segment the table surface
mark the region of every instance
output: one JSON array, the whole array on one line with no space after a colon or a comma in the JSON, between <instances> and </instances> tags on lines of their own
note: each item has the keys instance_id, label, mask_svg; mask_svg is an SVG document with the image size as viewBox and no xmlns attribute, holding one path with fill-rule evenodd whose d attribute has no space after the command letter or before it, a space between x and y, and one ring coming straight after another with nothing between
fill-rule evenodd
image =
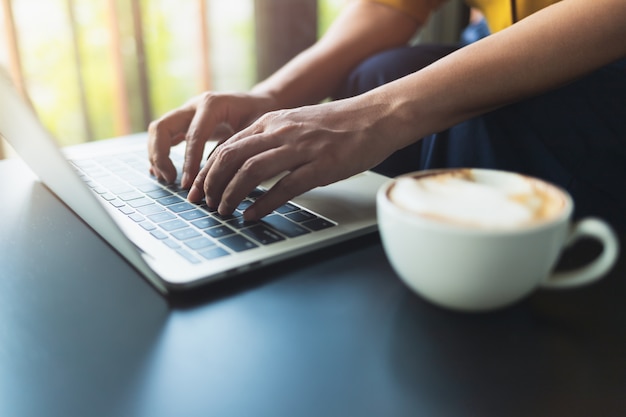
<instances>
[{"instance_id":1,"label":"table surface","mask_svg":"<svg viewBox=\"0 0 626 417\"><path fill-rule=\"evenodd\" d=\"M40 183L19 160L0 161L0 417L131 416L430 416L626 416L626 260L623 256L608 278L585 288L562 291L541 290L512 307L492 313L460 314L435 307L408 290L391 270L376 234L332 247L206 288L171 302L159 295L140 275ZM597 248L583 244L568 253L565 267L593 254Z\"/></svg>"}]
</instances>

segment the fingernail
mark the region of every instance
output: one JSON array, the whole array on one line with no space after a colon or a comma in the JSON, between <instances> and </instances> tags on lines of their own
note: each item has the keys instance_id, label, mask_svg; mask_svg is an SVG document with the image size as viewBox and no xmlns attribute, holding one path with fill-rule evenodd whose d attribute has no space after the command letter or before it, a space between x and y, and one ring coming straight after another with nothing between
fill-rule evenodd
<instances>
[{"instance_id":1,"label":"fingernail","mask_svg":"<svg viewBox=\"0 0 626 417\"><path fill-rule=\"evenodd\" d=\"M226 216L231 214L232 212L229 207L222 203L222 204L219 205L218 209L218 213L223 216Z\"/></svg>"}]
</instances>

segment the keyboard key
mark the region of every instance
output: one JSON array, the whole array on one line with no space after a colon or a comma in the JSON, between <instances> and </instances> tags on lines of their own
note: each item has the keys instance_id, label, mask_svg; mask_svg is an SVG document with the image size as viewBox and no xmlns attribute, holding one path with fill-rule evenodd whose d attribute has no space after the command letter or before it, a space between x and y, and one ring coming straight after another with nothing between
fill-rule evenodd
<instances>
[{"instance_id":1,"label":"keyboard key","mask_svg":"<svg viewBox=\"0 0 626 417\"><path fill-rule=\"evenodd\" d=\"M232 214L226 215L220 215L219 213L215 212L212 213L213 217L214 217L220 220L225 221L231 220L240 217L244 216L243 215L242 213L235 210Z\"/></svg>"},{"instance_id":2,"label":"keyboard key","mask_svg":"<svg viewBox=\"0 0 626 417\"><path fill-rule=\"evenodd\" d=\"M157 229L150 232L151 235L156 238L160 240L163 240L168 238L168 235L161 231Z\"/></svg>"},{"instance_id":3,"label":"keyboard key","mask_svg":"<svg viewBox=\"0 0 626 417\"><path fill-rule=\"evenodd\" d=\"M186 245L190 248L197 251L201 249L207 248L211 246L215 246L215 243L209 239L202 237L198 238L185 241L185 245Z\"/></svg>"},{"instance_id":4,"label":"keyboard key","mask_svg":"<svg viewBox=\"0 0 626 417\"><path fill-rule=\"evenodd\" d=\"M142 197L142 198L130 200L128 203L131 207L136 208L153 204L153 201L145 197Z\"/></svg>"},{"instance_id":5,"label":"keyboard key","mask_svg":"<svg viewBox=\"0 0 626 417\"><path fill-rule=\"evenodd\" d=\"M149 192L146 193L150 198L157 199L165 197L170 196L172 195L170 191L160 188L159 189Z\"/></svg>"},{"instance_id":6,"label":"keyboard key","mask_svg":"<svg viewBox=\"0 0 626 417\"><path fill-rule=\"evenodd\" d=\"M186 202L182 202L182 203L175 204L173 205L167 206L168 209L176 213L180 213L184 211L190 210L195 208L196 206Z\"/></svg>"},{"instance_id":7,"label":"keyboard key","mask_svg":"<svg viewBox=\"0 0 626 417\"><path fill-rule=\"evenodd\" d=\"M200 236L200 233L194 229L190 227L180 229L173 232L170 234L173 236L177 239L182 241L185 240Z\"/></svg>"},{"instance_id":8,"label":"keyboard key","mask_svg":"<svg viewBox=\"0 0 626 417\"><path fill-rule=\"evenodd\" d=\"M162 242L172 249L175 249L180 248L181 245L176 240L169 238L162 240Z\"/></svg>"},{"instance_id":9,"label":"keyboard key","mask_svg":"<svg viewBox=\"0 0 626 417\"><path fill-rule=\"evenodd\" d=\"M138 213L133 213L128 216L128 217L132 219L134 221L139 223L140 222L144 221L145 219L143 216Z\"/></svg>"},{"instance_id":10,"label":"keyboard key","mask_svg":"<svg viewBox=\"0 0 626 417\"><path fill-rule=\"evenodd\" d=\"M200 207L202 209L212 214L218 213L217 212L217 208L211 208L209 207L205 204L201 204Z\"/></svg>"},{"instance_id":11,"label":"keyboard key","mask_svg":"<svg viewBox=\"0 0 626 417\"><path fill-rule=\"evenodd\" d=\"M209 260L215 259L221 257L229 255L227 251L220 247L216 246L214 246L214 247L198 251L198 254Z\"/></svg>"},{"instance_id":12,"label":"keyboard key","mask_svg":"<svg viewBox=\"0 0 626 417\"><path fill-rule=\"evenodd\" d=\"M221 243L236 252L240 252L258 247L259 246L248 239L241 235L236 234L231 236L226 237L219 240Z\"/></svg>"},{"instance_id":13,"label":"keyboard key","mask_svg":"<svg viewBox=\"0 0 626 417\"><path fill-rule=\"evenodd\" d=\"M159 224L159 227L166 231L172 231L176 230L181 229L187 226L187 224L183 221L179 219L169 221L165 222Z\"/></svg>"},{"instance_id":14,"label":"keyboard key","mask_svg":"<svg viewBox=\"0 0 626 417\"><path fill-rule=\"evenodd\" d=\"M310 231L289 220L279 215L273 214L275 215L269 215L261 219L261 222L266 224L281 233L288 237L295 237L309 233Z\"/></svg>"},{"instance_id":15,"label":"keyboard key","mask_svg":"<svg viewBox=\"0 0 626 417\"><path fill-rule=\"evenodd\" d=\"M275 210L277 212L281 214L285 214L288 213L293 212L299 209L298 207L290 203L286 203Z\"/></svg>"},{"instance_id":16,"label":"keyboard key","mask_svg":"<svg viewBox=\"0 0 626 417\"><path fill-rule=\"evenodd\" d=\"M118 195L120 193L131 191L132 191L132 188L131 188L126 184L118 179L112 176L111 177L103 178L100 179L100 184L110 190L115 189L122 189L122 191L118 191Z\"/></svg>"},{"instance_id":17,"label":"keyboard key","mask_svg":"<svg viewBox=\"0 0 626 417\"><path fill-rule=\"evenodd\" d=\"M321 218L315 218L317 219L310 220L302 223L304 226L315 231L317 231L335 226L335 224Z\"/></svg>"},{"instance_id":18,"label":"keyboard key","mask_svg":"<svg viewBox=\"0 0 626 417\"><path fill-rule=\"evenodd\" d=\"M140 193L136 191L129 191L131 192L121 193L123 194L118 194L118 198L123 201L128 201L138 199L143 197L143 194Z\"/></svg>"},{"instance_id":19,"label":"keyboard key","mask_svg":"<svg viewBox=\"0 0 626 417\"><path fill-rule=\"evenodd\" d=\"M175 251L183 257L188 261L193 264L197 264L200 263L200 260L187 251L183 249L179 249Z\"/></svg>"},{"instance_id":20,"label":"keyboard key","mask_svg":"<svg viewBox=\"0 0 626 417\"><path fill-rule=\"evenodd\" d=\"M155 223L159 223L176 218L173 214L169 212L164 211L156 214L150 215L149 214L148 218Z\"/></svg>"},{"instance_id":21,"label":"keyboard key","mask_svg":"<svg viewBox=\"0 0 626 417\"><path fill-rule=\"evenodd\" d=\"M171 196L164 197L156 200L158 203L164 206L168 206L174 204L183 202L183 200L177 196L173 195L169 195Z\"/></svg>"},{"instance_id":22,"label":"keyboard key","mask_svg":"<svg viewBox=\"0 0 626 417\"><path fill-rule=\"evenodd\" d=\"M257 226L250 227L242 231L242 233L252 238L260 243L265 245L284 240L284 238L272 230L267 227L263 225L255 225Z\"/></svg>"},{"instance_id":23,"label":"keyboard key","mask_svg":"<svg viewBox=\"0 0 626 417\"><path fill-rule=\"evenodd\" d=\"M213 218L209 217L205 217L191 222L191 224L200 229L205 229L220 224L219 221Z\"/></svg>"},{"instance_id":24,"label":"keyboard key","mask_svg":"<svg viewBox=\"0 0 626 417\"><path fill-rule=\"evenodd\" d=\"M108 186L109 190L112 194L119 195L125 193L131 192L133 191L132 187L128 186L127 184L123 183L119 183L114 185Z\"/></svg>"},{"instance_id":25,"label":"keyboard key","mask_svg":"<svg viewBox=\"0 0 626 417\"><path fill-rule=\"evenodd\" d=\"M258 222L253 222L245 221L242 216L235 218L228 221L227 224L232 227L239 230L253 225L258 224Z\"/></svg>"},{"instance_id":26,"label":"keyboard key","mask_svg":"<svg viewBox=\"0 0 626 417\"><path fill-rule=\"evenodd\" d=\"M206 230L205 233L206 233L212 237L217 238L233 234L234 232L233 230L223 225L213 227Z\"/></svg>"},{"instance_id":27,"label":"keyboard key","mask_svg":"<svg viewBox=\"0 0 626 417\"><path fill-rule=\"evenodd\" d=\"M237 206L237 210L244 212L242 211L244 211L254 203L252 200L247 200L247 199L240 202L241 203Z\"/></svg>"},{"instance_id":28,"label":"keyboard key","mask_svg":"<svg viewBox=\"0 0 626 417\"><path fill-rule=\"evenodd\" d=\"M147 178L134 172L129 172L122 177L129 183L135 187L140 184L142 184L146 182Z\"/></svg>"},{"instance_id":29,"label":"keyboard key","mask_svg":"<svg viewBox=\"0 0 626 417\"><path fill-rule=\"evenodd\" d=\"M287 214L286 215L285 217L289 218L291 220L299 223L304 221L311 220L317 218L317 216L307 211L304 210L300 210L295 212Z\"/></svg>"},{"instance_id":30,"label":"keyboard key","mask_svg":"<svg viewBox=\"0 0 626 417\"><path fill-rule=\"evenodd\" d=\"M153 204L140 207L137 208L137 211L147 216L162 212L164 211L163 207L154 203Z\"/></svg>"},{"instance_id":31,"label":"keyboard key","mask_svg":"<svg viewBox=\"0 0 626 417\"><path fill-rule=\"evenodd\" d=\"M161 190L161 187L157 184L153 182L145 182L147 183L139 184L136 188L140 191L146 193L152 192L156 191Z\"/></svg>"},{"instance_id":32,"label":"keyboard key","mask_svg":"<svg viewBox=\"0 0 626 417\"><path fill-rule=\"evenodd\" d=\"M173 193L177 193L183 190L178 183L175 183L171 184L167 184L166 187L169 190ZM180 170L179 172L179 177L180 175Z\"/></svg>"},{"instance_id":33,"label":"keyboard key","mask_svg":"<svg viewBox=\"0 0 626 417\"><path fill-rule=\"evenodd\" d=\"M201 210L193 210L185 212L184 212L180 214L180 217L184 218L184 219L189 221L201 218L208 216L209 215L205 212Z\"/></svg>"},{"instance_id":34,"label":"keyboard key","mask_svg":"<svg viewBox=\"0 0 626 417\"><path fill-rule=\"evenodd\" d=\"M156 226L150 222L149 221L145 221L138 224L147 231L152 231L156 230Z\"/></svg>"},{"instance_id":35,"label":"keyboard key","mask_svg":"<svg viewBox=\"0 0 626 417\"><path fill-rule=\"evenodd\" d=\"M129 214L135 213L135 210L130 207L126 206L124 206L119 208L120 212L121 212L126 215L131 215Z\"/></svg>"}]
</instances>

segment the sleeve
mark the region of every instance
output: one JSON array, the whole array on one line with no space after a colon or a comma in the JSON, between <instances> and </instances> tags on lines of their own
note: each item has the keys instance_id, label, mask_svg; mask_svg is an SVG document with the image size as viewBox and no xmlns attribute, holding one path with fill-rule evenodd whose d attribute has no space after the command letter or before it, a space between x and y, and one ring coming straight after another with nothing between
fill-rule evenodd
<instances>
[{"instance_id":1,"label":"sleeve","mask_svg":"<svg viewBox=\"0 0 626 417\"><path fill-rule=\"evenodd\" d=\"M415 20L421 23L425 22L432 11L434 11L448 0L360 0L363 1L368 1L386 5L406 14Z\"/></svg>"}]
</instances>

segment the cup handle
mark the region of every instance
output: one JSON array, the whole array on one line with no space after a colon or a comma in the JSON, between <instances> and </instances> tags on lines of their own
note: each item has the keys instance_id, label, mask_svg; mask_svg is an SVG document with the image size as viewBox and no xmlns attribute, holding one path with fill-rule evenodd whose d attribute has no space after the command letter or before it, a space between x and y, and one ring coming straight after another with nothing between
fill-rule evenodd
<instances>
[{"instance_id":1,"label":"cup handle","mask_svg":"<svg viewBox=\"0 0 626 417\"><path fill-rule=\"evenodd\" d=\"M554 273L541 283L541 286L547 288L565 288L578 286L592 282L599 279L608 272L617 259L619 251L619 241L615 234L608 224L601 220L593 218L586 218L574 224L566 241L565 246L569 246L578 240L583 237L591 237L600 241L603 245L603 250L599 256L590 263L577 269L571 271Z\"/></svg>"}]
</instances>

